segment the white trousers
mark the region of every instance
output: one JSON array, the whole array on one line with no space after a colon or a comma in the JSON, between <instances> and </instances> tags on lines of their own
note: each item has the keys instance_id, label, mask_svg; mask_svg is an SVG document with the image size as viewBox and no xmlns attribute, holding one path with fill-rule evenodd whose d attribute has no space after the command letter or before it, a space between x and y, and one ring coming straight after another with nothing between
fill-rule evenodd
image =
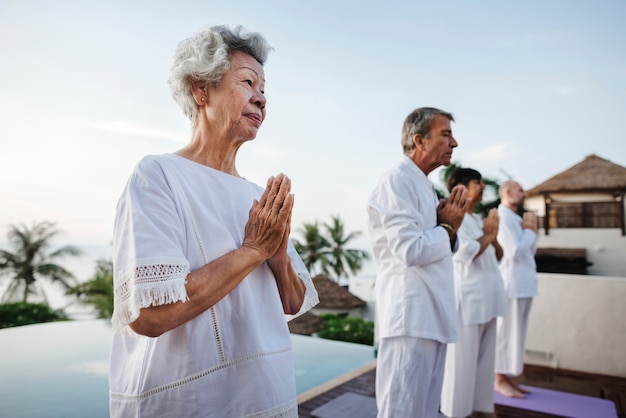
<instances>
[{"instance_id":1,"label":"white trousers","mask_svg":"<svg viewBox=\"0 0 626 418\"><path fill-rule=\"evenodd\" d=\"M490 413L494 411L494 374L496 339L496 317L484 324L467 325L463 324L459 313L459 338L456 344L448 344L441 400L441 412L448 417L466 417L475 412L481 412Z\"/></svg>"},{"instance_id":2,"label":"white trousers","mask_svg":"<svg viewBox=\"0 0 626 418\"><path fill-rule=\"evenodd\" d=\"M436 418L438 413L447 345L434 340L411 337L392 337L380 339L377 361L376 386L376 396L378 412L378 418Z\"/></svg>"},{"instance_id":3,"label":"white trousers","mask_svg":"<svg viewBox=\"0 0 626 418\"><path fill-rule=\"evenodd\" d=\"M505 317L499 317L497 321L497 335L495 372L501 374L513 377L521 375L524 363L524 352L527 328L529 315L532 303L532 298L515 298L507 300L507 309Z\"/></svg>"}]
</instances>

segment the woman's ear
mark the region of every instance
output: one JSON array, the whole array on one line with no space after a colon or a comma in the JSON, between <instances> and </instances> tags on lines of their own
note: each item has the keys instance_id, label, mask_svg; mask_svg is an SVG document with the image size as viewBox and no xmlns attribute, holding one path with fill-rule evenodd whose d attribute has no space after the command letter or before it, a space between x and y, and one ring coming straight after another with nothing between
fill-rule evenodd
<instances>
[{"instance_id":1,"label":"woman's ear","mask_svg":"<svg viewBox=\"0 0 626 418\"><path fill-rule=\"evenodd\" d=\"M195 80L191 80L191 85L192 93L197 104L199 106L206 104L208 101L208 97L205 86L199 82Z\"/></svg>"}]
</instances>

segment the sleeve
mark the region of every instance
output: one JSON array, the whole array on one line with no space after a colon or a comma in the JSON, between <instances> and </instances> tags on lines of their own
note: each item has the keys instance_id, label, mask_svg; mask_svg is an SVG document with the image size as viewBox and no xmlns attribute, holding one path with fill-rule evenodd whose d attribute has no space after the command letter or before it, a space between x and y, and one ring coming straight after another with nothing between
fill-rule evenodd
<instances>
[{"instance_id":1,"label":"sleeve","mask_svg":"<svg viewBox=\"0 0 626 418\"><path fill-rule=\"evenodd\" d=\"M190 265L183 252L185 247L184 230L172 191L159 164L155 161L144 159L138 165L128 182L117 205L113 237L114 291L114 311L112 319L113 331L121 330L138 318L140 309L146 307L167 304L188 299L185 287L186 278L190 270Z\"/></svg>"},{"instance_id":2,"label":"sleeve","mask_svg":"<svg viewBox=\"0 0 626 418\"><path fill-rule=\"evenodd\" d=\"M458 249L453 256L453 260L458 263L465 265L471 264L480 250L480 243L472 236L470 228L466 224L467 215L457 232Z\"/></svg>"},{"instance_id":3,"label":"sleeve","mask_svg":"<svg viewBox=\"0 0 626 418\"><path fill-rule=\"evenodd\" d=\"M502 216L501 219L502 224L498 231L498 240L505 253L512 254L511 258L516 261L525 260L525 254L529 253L533 256L536 251L536 235L531 229L522 229L519 218L511 216Z\"/></svg>"},{"instance_id":4,"label":"sleeve","mask_svg":"<svg viewBox=\"0 0 626 418\"><path fill-rule=\"evenodd\" d=\"M368 210L370 212L375 211L375 223L374 228L381 230L384 234L392 254L404 264L409 267L430 264L451 255L450 240L447 232L441 227L427 227L427 223L423 213L425 205L436 203L424 201L425 195L420 195L410 183L408 179L401 176L395 176L387 179L380 184L370 200Z\"/></svg>"},{"instance_id":5,"label":"sleeve","mask_svg":"<svg viewBox=\"0 0 626 418\"><path fill-rule=\"evenodd\" d=\"M304 284L305 286L305 295L303 303L298 313L291 315L285 315L287 322L298 317L311 309L320 302L317 291L312 281L310 274L290 240L288 248L288 253L294 270L297 275Z\"/></svg>"}]
</instances>

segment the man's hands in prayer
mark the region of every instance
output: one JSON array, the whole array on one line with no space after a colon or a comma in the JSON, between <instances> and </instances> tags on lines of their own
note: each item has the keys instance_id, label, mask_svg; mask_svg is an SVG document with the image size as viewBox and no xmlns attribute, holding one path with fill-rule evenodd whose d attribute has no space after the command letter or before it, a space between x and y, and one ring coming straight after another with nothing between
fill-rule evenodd
<instances>
[{"instance_id":1,"label":"man's hands in prayer","mask_svg":"<svg viewBox=\"0 0 626 418\"><path fill-rule=\"evenodd\" d=\"M437 210L437 222L440 224L447 224L451 226L456 233L462 222L470 200L467 196L468 191L466 187L459 184L453 188L449 197L447 200L443 199L440 200Z\"/></svg>"}]
</instances>

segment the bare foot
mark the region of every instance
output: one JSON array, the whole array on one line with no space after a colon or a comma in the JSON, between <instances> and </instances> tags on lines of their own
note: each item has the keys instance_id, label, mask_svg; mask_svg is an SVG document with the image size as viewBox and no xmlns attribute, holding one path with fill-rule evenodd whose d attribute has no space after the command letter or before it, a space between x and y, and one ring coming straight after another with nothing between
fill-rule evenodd
<instances>
[{"instance_id":1,"label":"bare foot","mask_svg":"<svg viewBox=\"0 0 626 418\"><path fill-rule=\"evenodd\" d=\"M525 394L520 390L511 382L507 376L500 374L496 374L494 384L494 390L504 396L516 398L525 398Z\"/></svg>"},{"instance_id":2,"label":"bare foot","mask_svg":"<svg viewBox=\"0 0 626 418\"><path fill-rule=\"evenodd\" d=\"M513 386L520 392L526 394L532 393L531 392L531 391L525 388L520 385L519 385L514 382L510 381Z\"/></svg>"}]
</instances>

